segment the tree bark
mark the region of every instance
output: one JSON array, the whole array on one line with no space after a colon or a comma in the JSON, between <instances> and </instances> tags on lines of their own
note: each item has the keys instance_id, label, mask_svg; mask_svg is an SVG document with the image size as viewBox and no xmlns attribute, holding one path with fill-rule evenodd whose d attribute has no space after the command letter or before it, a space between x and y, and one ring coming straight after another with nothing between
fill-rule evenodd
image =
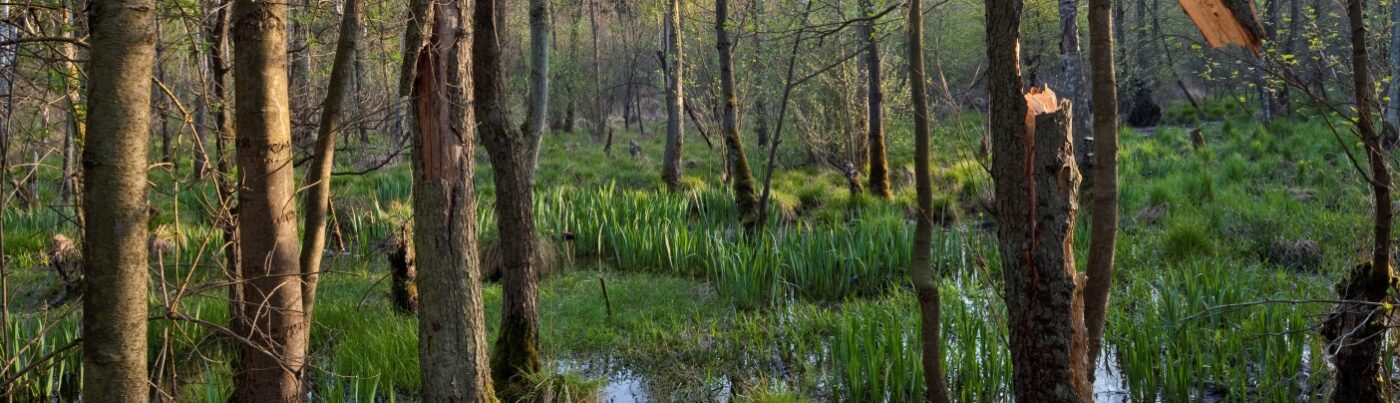
<instances>
[{"instance_id":1,"label":"tree bark","mask_svg":"<svg viewBox=\"0 0 1400 403\"><path fill-rule=\"evenodd\" d=\"M84 396L127 402L148 401L147 358L148 274L146 173L147 165L151 80L155 59L155 35L156 3L151 0L99 0L90 5L89 14L92 42L88 125L92 131L82 157L87 196L104 202L85 206L82 211L87 228L82 246L85 265L82 328L83 346Z\"/></svg>"},{"instance_id":2,"label":"tree bark","mask_svg":"<svg viewBox=\"0 0 1400 403\"><path fill-rule=\"evenodd\" d=\"M359 30L359 8L357 0L345 0L345 4L327 94L322 107L316 142L316 151L307 173L305 207L304 237L299 261L301 266L303 286L302 293L303 310L309 321L313 318L318 279L325 247L330 197L331 172L333 167L337 131L343 131L343 111L347 101L347 92L353 80Z\"/></svg>"},{"instance_id":3,"label":"tree bark","mask_svg":"<svg viewBox=\"0 0 1400 403\"><path fill-rule=\"evenodd\" d=\"M246 334L246 318L242 310L244 298L244 288L238 243L236 193L232 182L233 175L226 149L235 138L227 86L230 69L226 61L229 50L228 29L230 15L229 8L230 0L215 0L213 21L209 28L208 34L212 48L207 56L212 75L210 82L212 102L211 109L214 119L216 187L219 199L219 209L215 224L222 232L222 249L225 260L224 270L228 285L230 321L229 329L237 334Z\"/></svg>"},{"instance_id":4,"label":"tree bark","mask_svg":"<svg viewBox=\"0 0 1400 403\"><path fill-rule=\"evenodd\" d=\"M921 332L922 362L926 391L925 401L933 403L947 403L951 401L943 367L943 356L941 348L941 307L940 294L931 261L933 221L934 212L932 203L933 189L930 162L930 126L924 63L922 9L920 0L910 0L908 15L908 50L911 96L914 111L915 151L915 181L918 210L910 270L921 313Z\"/></svg>"},{"instance_id":5,"label":"tree bark","mask_svg":"<svg viewBox=\"0 0 1400 403\"><path fill-rule=\"evenodd\" d=\"M1323 334L1328 340L1328 351L1334 355L1336 379L1331 398L1332 402L1385 402L1390 394L1389 383L1381 377L1381 356L1392 299L1389 293L1396 280L1391 264L1392 198L1390 192L1391 180L1383 150L1371 116L1374 89L1370 71L1363 12L1365 8L1365 0L1349 0L1347 10L1351 32L1353 83L1355 91L1356 127L1362 139L1371 171L1370 183L1373 191L1374 246L1371 262L1357 266L1337 288L1340 298L1346 302L1338 305L1323 325Z\"/></svg>"},{"instance_id":6,"label":"tree bark","mask_svg":"<svg viewBox=\"0 0 1400 403\"><path fill-rule=\"evenodd\" d=\"M66 205L74 201L79 191L74 176L76 170L75 163L77 144L85 139L85 116L81 94L80 69L77 63L72 60L77 60L77 49L73 43L66 42L60 45L60 51L65 60L61 62L64 71L65 101L68 114L68 124L65 128L63 150L63 177L60 190L61 202ZM70 1L63 12L65 22L70 28L64 35L72 40L81 37L82 25L76 17L76 10L82 9Z\"/></svg>"},{"instance_id":7,"label":"tree bark","mask_svg":"<svg viewBox=\"0 0 1400 403\"><path fill-rule=\"evenodd\" d=\"M1392 1L1390 41L1388 47L1391 81L1388 88L1388 99L1384 121L1390 126L1390 130L1397 132L1396 135L1400 135L1400 1Z\"/></svg>"},{"instance_id":8,"label":"tree bark","mask_svg":"<svg viewBox=\"0 0 1400 403\"><path fill-rule=\"evenodd\" d=\"M671 191L677 191L683 168L684 130L682 115L684 107L683 84L683 66L684 60L682 51L680 9L679 0L668 0L665 18L665 41L664 45L666 77L667 117L666 145L664 150L662 179Z\"/></svg>"},{"instance_id":9,"label":"tree bark","mask_svg":"<svg viewBox=\"0 0 1400 403\"><path fill-rule=\"evenodd\" d=\"M867 83L866 88L868 120L867 129L869 164L869 191L875 196L887 199L892 196L889 180L889 166L883 129L883 100L880 59L874 19L868 19L859 25L858 33L866 44L864 51L863 63L867 71ZM874 11L870 0L858 0L862 17L871 18Z\"/></svg>"},{"instance_id":10,"label":"tree bark","mask_svg":"<svg viewBox=\"0 0 1400 403\"><path fill-rule=\"evenodd\" d=\"M474 26L476 33L473 44L475 112L479 119L478 129L493 166L496 200L497 224L502 252L503 303L501 327L492 357L492 377L505 401L515 401L526 397L532 386L531 376L540 371L542 365L539 349L538 267L534 258L537 247L532 203L534 178L533 159L538 142L534 131L521 132L510 126L506 100L506 79L499 42L506 37L504 0L477 0L474 15ZM544 2L536 0L530 17L539 27L532 30L532 41L543 41ZM532 42L532 54L547 53L547 43ZM538 80L544 74L538 71L533 78ZM544 110L539 110L540 114L531 118L542 118Z\"/></svg>"},{"instance_id":11,"label":"tree bark","mask_svg":"<svg viewBox=\"0 0 1400 403\"><path fill-rule=\"evenodd\" d=\"M1059 11L1061 30L1060 52L1063 69L1062 85L1070 100L1076 105L1083 106L1087 112L1089 103L1085 101L1085 83L1081 60L1081 49L1078 30L1078 8L1079 0L1059 0ZM1092 176L1093 161L1091 157L1092 144L1089 140L1093 134L1090 130L1090 116L1083 116L1074 120L1075 140L1075 157L1081 171Z\"/></svg>"},{"instance_id":12,"label":"tree bark","mask_svg":"<svg viewBox=\"0 0 1400 403\"><path fill-rule=\"evenodd\" d=\"M476 236L476 198L473 184L476 131L472 92L470 4L463 0L413 0L405 41L405 63L400 87L412 106L414 234L420 299L430 302L419 306L419 353L424 402L496 402L490 374Z\"/></svg>"},{"instance_id":13,"label":"tree bark","mask_svg":"<svg viewBox=\"0 0 1400 403\"><path fill-rule=\"evenodd\" d=\"M732 185L736 200L736 204L743 226L750 229L757 226L758 212L758 203L755 180L752 174L744 149L737 122L737 108L738 102L735 88L734 65L732 58L733 48L726 29L727 19L728 0L716 0L716 26L717 47L721 72L721 88L724 104L721 122L731 171Z\"/></svg>"},{"instance_id":14,"label":"tree bark","mask_svg":"<svg viewBox=\"0 0 1400 403\"><path fill-rule=\"evenodd\" d=\"M306 351L308 328L302 309L295 199L295 181L291 158L291 134L288 111L286 32L286 6L251 0L234 0L230 30L234 42L235 104L234 115L239 132L236 143L239 174L239 210L256 214L239 214L238 219L243 270L246 280L243 309L254 345L246 346L236 375L243 378L234 389L235 401L299 401L304 399L301 380Z\"/></svg>"},{"instance_id":15,"label":"tree bark","mask_svg":"<svg viewBox=\"0 0 1400 403\"><path fill-rule=\"evenodd\" d=\"M1014 393L1019 401L1044 402L1076 402L1092 400L1087 377L1086 334L1083 319L1083 296L1075 266L1072 245L1079 176L1073 157L1070 102L1060 102L1056 109L1052 95L1022 93L1019 45L1021 0L987 0L987 29L993 153L992 172L995 183L995 213L1008 306ZM1047 104L1028 105L1034 99L1050 98Z\"/></svg>"},{"instance_id":16,"label":"tree bark","mask_svg":"<svg viewBox=\"0 0 1400 403\"><path fill-rule=\"evenodd\" d=\"M590 0L589 5L589 11L590 25L592 33L593 55L592 65L594 89L593 106L593 136L595 140L603 140L607 127L608 112L605 108L607 104L604 99L604 93L602 73L600 34L600 29L598 21L598 0ZM605 147L605 153L609 150L610 140Z\"/></svg>"},{"instance_id":17,"label":"tree bark","mask_svg":"<svg viewBox=\"0 0 1400 403\"><path fill-rule=\"evenodd\" d=\"M1115 14L1111 0L1090 0L1089 19L1092 84L1095 170L1091 211L1090 245L1084 298L1086 328L1088 332L1088 346L1087 375L1092 386L1098 359L1102 352L1102 344L1113 275L1118 217L1118 126L1117 75L1113 50L1116 40L1111 28Z\"/></svg>"}]
</instances>

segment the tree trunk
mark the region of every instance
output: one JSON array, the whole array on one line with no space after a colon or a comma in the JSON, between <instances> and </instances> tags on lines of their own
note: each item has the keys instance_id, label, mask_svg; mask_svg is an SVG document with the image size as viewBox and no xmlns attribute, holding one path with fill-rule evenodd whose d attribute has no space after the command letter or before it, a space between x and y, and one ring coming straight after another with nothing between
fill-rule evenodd
<instances>
[{"instance_id":1,"label":"tree trunk","mask_svg":"<svg viewBox=\"0 0 1400 403\"><path fill-rule=\"evenodd\" d=\"M252 0L234 0L231 27L234 46L235 98L235 116L238 132L236 145L239 174L239 210L256 214L239 214L238 221L243 272L247 278L243 307L254 345L245 346L237 376L244 378L236 386L233 397L238 401L299 401L304 399L301 380L306 351L308 328L302 309L295 199L295 180L291 160L291 134L287 109L278 105L287 105L286 7L280 5Z\"/></svg>"},{"instance_id":2,"label":"tree trunk","mask_svg":"<svg viewBox=\"0 0 1400 403\"><path fill-rule=\"evenodd\" d=\"M236 194L232 182L233 173L226 150L235 138L230 108L227 83L230 69L226 62L230 48L228 39L229 11L230 0L217 0L212 4L214 21L209 28L208 34L212 48L207 58L212 74L210 82L212 102L211 107L214 118L215 158L215 183L220 205L215 224L222 232L222 249L225 259L224 271L228 285L230 321L229 329L237 334L246 334L246 317L242 310L244 295L243 277L238 243Z\"/></svg>"},{"instance_id":3,"label":"tree trunk","mask_svg":"<svg viewBox=\"0 0 1400 403\"><path fill-rule=\"evenodd\" d=\"M716 0L716 25L717 47L721 72L721 88L724 105L722 117L722 128L727 149L733 189L735 193L736 204L743 226L750 229L756 227L758 215L758 202L755 188L756 186L743 146L738 127L737 116L737 108L738 102L735 88L734 67L732 58L733 48L726 29L727 19L728 0Z\"/></svg>"},{"instance_id":4,"label":"tree trunk","mask_svg":"<svg viewBox=\"0 0 1400 403\"><path fill-rule=\"evenodd\" d=\"M1078 31L1078 0L1059 0L1059 11L1061 30L1060 55L1064 69L1061 83L1070 100L1076 105L1082 106L1087 113L1089 102L1085 102L1085 83L1081 60L1081 50ZM1074 120L1075 142L1075 157L1081 171L1089 175L1093 174L1092 168L1094 161L1090 158L1092 149L1090 123L1091 117L1086 113L1081 114L1086 115Z\"/></svg>"},{"instance_id":5,"label":"tree trunk","mask_svg":"<svg viewBox=\"0 0 1400 403\"><path fill-rule=\"evenodd\" d=\"M479 119L478 130L491 160L496 188L495 207L502 254L503 302L501 326L491 361L492 378L505 400L515 401L526 397L532 386L531 377L542 368L539 348L538 268L534 258L537 247L532 205L534 175L533 160L538 143L535 129L521 133L509 123L506 96L506 79L499 41L506 37L504 0L478 0L474 15L475 38L473 44L475 112ZM545 3L541 0L533 0L531 14L533 63L542 63L548 51L545 33ZM530 124L543 121L543 106L532 112ZM542 80L546 66L536 64L541 68L531 74L533 80ZM548 83L535 81L534 88L541 88ZM531 101L536 105L546 100L541 97Z\"/></svg>"},{"instance_id":6,"label":"tree trunk","mask_svg":"<svg viewBox=\"0 0 1400 403\"><path fill-rule=\"evenodd\" d=\"M540 146L547 123L550 80L550 22L551 18L549 4L544 0L531 0L529 9L531 50L530 88L525 131L529 138L533 140L530 151L531 169L536 170L539 164Z\"/></svg>"},{"instance_id":7,"label":"tree trunk","mask_svg":"<svg viewBox=\"0 0 1400 403\"><path fill-rule=\"evenodd\" d=\"M1392 1L1390 41L1388 47L1391 81L1388 88L1388 100L1384 120L1394 134L1400 137L1400 1Z\"/></svg>"},{"instance_id":8,"label":"tree trunk","mask_svg":"<svg viewBox=\"0 0 1400 403\"><path fill-rule=\"evenodd\" d=\"M418 266L418 287L421 299L430 303L419 305L419 354L424 402L496 402L490 374L476 237L476 198L473 184L476 119L471 108L472 100L470 5L463 0L414 0L410 10L411 17L405 37L405 62L401 87L412 105L413 157L414 244Z\"/></svg>"},{"instance_id":9,"label":"tree trunk","mask_svg":"<svg viewBox=\"0 0 1400 403\"><path fill-rule=\"evenodd\" d=\"M347 93L353 78L359 29L359 8L357 0L345 0L345 4L327 94L323 104L318 130L315 155L307 173L305 207L304 237L299 261L301 266L303 286L302 293L303 310L308 319L313 319L315 300L322 257L325 249L328 211L330 207L330 188L337 132L344 130L342 112L347 101Z\"/></svg>"},{"instance_id":10,"label":"tree trunk","mask_svg":"<svg viewBox=\"0 0 1400 403\"><path fill-rule=\"evenodd\" d=\"M889 169L883 126L883 98L881 76L881 66L874 19L869 19L859 25L858 33L866 44L863 63L867 71L866 91L868 114L867 128L869 164L869 191L875 196L887 199L892 196L888 173ZM874 12L869 0L858 0L862 17L870 18Z\"/></svg>"},{"instance_id":11,"label":"tree trunk","mask_svg":"<svg viewBox=\"0 0 1400 403\"><path fill-rule=\"evenodd\" d=\"M664 151L662 179L671 191L677 191L683 168L684 130L682 115L684 107L683 88L683 53L681 45L681 25L679 0L668 0L665 18L664 52L667 57L663 59L666 78L667 114L667 128L666 147Z\"/></svg>"},{"instance_id":12,"label":"tree trunk","mask_svg":"<svg viewBox=\"0 0 1400 403\"><path fill-rule=\"evenodd\" d=\"M291 42L288 56L291 62L289 74L291 103L292 107L291 120L294 141L298 144L303 144L308 141L311 134L307 127L309 123L305 121L311 106L310 60L311 54L309 45L310 33L306 23L311 16L309 0L295 0L285 3L290 15L290 28Z\"/></svg>"},{"instance_id":13,"label":"tree trunk","mask_svg":"<svg viewBox=\"0 0 1400 403\"><path fill-rule=\"evenodd\" d=\"M933 220L933 189L930 165L930 137L929 112L925 76L923 45L922 9L920 0L910 0L908 14L908 55L911 95L914 112L915 156L915 176L918 210L910 270L921 313L921 329L922 365L926 389L925 402L946 403L951 402L943 367L943 356L941 348L941 304L938 286L931 263Z\"/></svg>"},{"instance_id":14,"label":"tree trunk","mask_svg":"<svg viewBox=\"0 0 1400 403\"><path fill-rule=\"evenodd\" d=\"M1114 13L1112 0L1090 0L1089 18L1093 108L1095 174L1093 175L1090 240L1087 274L1084 296L1086 328L1088 332L1088 356L1086 373L1092 386L1097 363L1102 351L1102 343L1113 275L1118 217L1118 144L1117 76L1113 48L1117 40L1112 31Z\"/></svg>"},{"instance_id":15,"label":"tree trunk","mask_svg":"<svg viewBox=\"0 0 1400 403\"><path fill-rule=\"evenodd\" d=\"M995 182L996 218L1008 309L1014 392L1018 400L1034 402L1070 402L1091 401L1090 385L1087 381L1086 350L1082 294L1072 252L1072 246L1079 177L1073 158L1070 102L1056 102L1052 94L1022 93L1019 48L1021 0L988 0L987 5L987 29L993 153L992 174Z\"/></svg>"},{"instance_id":16,"label":"tree trunk","mask_svg":"<svg viewBox=\"0 0 1400 403\"><path fill-rule=\"evenodd\" d=\"M64 71L65 101L68 114L68 124L65 128L63 148L63 164L62 169L63 177L60 190L61 202L66 205L72 203L78 192L74 177L76 169L77 144L85 138L85 116L81 94L82 85L80 78L82 74L76 60L78 56L76 46L72 43L66 42L60 45L61 54L65 60L61 61ZM64 12L64 19L71 29L64 35L69 38L77 38L81 36L82 26L74 10L82 9L70 1Z\"/></svg>"},{"instance_id":17,"label":"tree trunk","mask_svg":"<svg viewBox=\"0 0 1400 403\"><path fill-rule=\"evenodd\" d=\"M1392 205L1390 192L1391 180L1383 150L1371 116L1374 86L1370 73L1363 12L1365 8L1365 0L1349 0L1347 9L1351 32L1353 83L1355 91L1356 125L1363 142L1371 170L1373 197L1374 241L1372 261L1356 267L1338 288L1339 298L1347 302L1338 305L1324 324L1323 334L1328 340L1328 351L1335 356L1336 380L1331 398L1333 402L1385 402L1390 394L1389 383L1382 378L1380 361L1392 299L1388 293L1396 278L1391 266Z\"/></svg>"},{"instance_id":18,"label":"tree trunk","mask_svg":"<svg viewBox=\"0 0 1400 403\"><path fill-rule=\"evenodd\" d=\"M152 71L155 63L155 35L156 3L151 0L97 0L89 8L92 40L88 125L94 133L88 140L82 157L88 197L103 201L83 208L87 229L82 247L85 265L82 326L83 330L83 394L101 400L144 402L149 398L147 371L148 270L146 178Z\"/></svg>"},{"instance_id":19,"label":"tree trunk","mask_svg":"<svg viewBox=\"0 0 1400 403\"><path fill-rule=\"evenodd\" d=\"M598 19L598 0L590 0L589 5L589 15L592 34L593 54L592 66L594 87L593 108L593 136L595 140L603 140L607 127L608 112L605 106L602 72L601 50ZM605 144L605 153L608 148Z\"/></svg>"}]
</instances>

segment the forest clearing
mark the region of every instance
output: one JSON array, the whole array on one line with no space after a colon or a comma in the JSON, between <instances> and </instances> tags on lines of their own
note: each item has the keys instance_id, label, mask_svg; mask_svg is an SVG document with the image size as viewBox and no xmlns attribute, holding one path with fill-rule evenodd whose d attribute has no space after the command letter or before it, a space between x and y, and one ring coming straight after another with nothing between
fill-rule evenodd
<instances>
[{"instance_id":1,"label":"forest clearing","mask_svg":"<svg viewBox=\"0 0 1400 403\"><path fill-rule=\"evenodd\" d=\"M254 1L26 0L0 6L0 398L13 401L454 402L864 402L1391 402L1400 400L1400 333L1390 331L1397 292L1391 170L1400 136L1400 2L1355 0L409 0Z\"/></svg>"}]
</instances>

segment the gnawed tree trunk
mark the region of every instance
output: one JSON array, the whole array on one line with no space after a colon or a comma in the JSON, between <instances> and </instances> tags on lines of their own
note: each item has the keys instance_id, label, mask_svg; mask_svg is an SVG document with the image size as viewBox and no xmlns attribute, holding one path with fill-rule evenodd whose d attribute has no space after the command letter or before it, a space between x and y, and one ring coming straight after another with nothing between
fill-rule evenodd
<instances>
[{"instance_id":1,"label":"gnawed tree trunk","mask_svg":"<svg viewBox=\"0 0 1400 403\"><path fill-rule=\"evenodd\" d=\"M88 197L102 202L84 206L85 239L82 245L85 264L82 328L84 381L83 394L98 400L144 402L149 398L147 372L148 271L146 174L152 69L155 63L155 0L96 0L89 9L92 37L88 126L92 132L82 156Z\"/></svg>"},{"instance_id":2,"label":"gnawed tree trunk","mask_svg":"<svg viewBox=\"0 0 1400 403\"><path fill-rule=\"evenodd\" d=\"M883 129L883 99L878 42L875 30L875 21L871 19L860 24L858 32L865 44L863 63L867 73L866 96L868 117L867 128L869 167L869 190L874 196L889 199L892 195L889 179L889 166ZM863 17L870 18L874 12L869 0L859 0L859 6Z\"/></svg>"},{"instance_id":3,"label":"gnawed tree trunk","mask_svg":"<svg viewBox=\"0 0 1400 403\"><path fill-rule=\"evenodd\" d=\"M495 207L502 254L503 302L501 328L494 348L491 368L493 380L506 400L513 401L526 397L532 386L531 377L541 369L539 348L538 265L534 258L537 247L532 204L534 177L533 157L539 143L534 131L520 132L510 125L506 100L506 79L499 42L506 36L504 0L477 0L474 15L475 38L473 44L475 112L479 120L478 129L491 161L496 192ZM532 52L547 52L547 43L532 43ZM542 25L533 37L542 40L544 30ZM536 0L541 10L538 16L543 17L544 4ZM536 81L535 86L548 85ZM542 71L534 77L543 77Z\"/></svg>"},{"instance_id":4,"label":"gnawed tree trunk","mask_svg":"<svg viewBox=\"0 0 1400 403\"><path fill-rule=\"evenodd\" d=\"M1032 402L1092 402L1087 370L1087 343L1083 312L1083 297L1072 248L1075 215L1078 209L1077 190L1080 178L1073 158L1070 102L1058 102L1052 93L1022 92L1019 48L1021 0L988 0L987 5L987 28L993 156L992 169L996 198L995 214L1003 271L1013 367L1013 389L1017 400Z\"/></svg>"},{"instance_id":5,"label":"gnawed tree trunk","mask_svg":"<svg viewBox=\"0 0 1400 403\"><path fill-rule=\"evenodd\" d=\"M1373 198L1374 241L1371 262L1357 266L1337 288L1340 299L1347 302L1339 304L1324 324L1323 334L1328 340L1328 351L1334 355L1335 379L1331 400L1335 402L1386 402L1391 394L1390 384L1381 374L1381 357L1392 299L1388 291L1396 285L1397 279L1391 265L1392 207L1390 187L1392 183L1381 144L1372 120L1373 84L1370 73L1363 12L1365 8L1365 0L1349 0L1347 9L1351 32L1353 81L1355 93L1356 126L1363 142L1370 169Z\"/></svg>"},{"instance_id":6,"label":"gnawed tree trunk","mask_svg":"<svg viewBox=\"0 0 1400 403\"><path fill-rule=\"evenodd\" d=\"M908 55L911 96L914 112L915 150L915 182L918 210L910 270L920 309L920 341L927 402L946 403L951 401L943 367L943 358L941 346L941 305L939 289L931 262L933 221L933 189L930 165L930 137L929 112L924 67L922 13L921 0L910 0L908 14Z\"/></svg>"},{"instance_id":7,"label":"gnawed tree trunk","mask_svg":"<svg viewBox=\"0 0 1400 403\"><path fill-rule=\"evenodd\" d=\"M716 28L717 44L721 73L721 88L724 104L721 122L727 151L732 185L741 222L745 228L754 228L758 223L758 202L756 190L756 182L752 174L744 149L738 126L737 108L738 102L735 88L734 65L732 58L733 50L727 31L727 18L728 0L716 0Z\"/></svg>"},{"instance_id":8,"label":"gnawed tree trunk","mask_svg":"<svg viewBox=\"0 0 1400 403\"><path fill-rule=\"evenodd\" d=\"M330 186L337 132L344 130L342 116L353 77L359 29L359 8L357 0L345 0L343 14L327 94L323 104L317 135L315 155L307 173L306 186L304 237L300 258L303 285L302 294L303 310L309 321L314 312L317 285L325 248L328 216L330 205Z\"/></svg>"},{"instance_id":9,"label":"gnawed tree trunk","mask_svg":"<svg viewBox=\"0 0 1400 403\"><path fill-rule=\"evenodd\" d=\"M1086 328L1088 332L1088 347L1087 372L1089 383L1093 384L1096 366L1102 350L1102 343L1112 282L1118 221L1118 128L1117 75L1113 48L1116 41L1112 31L1114 13L1112 0L1090 0L1089 16L1090 34L1090 58L1092 81L1095 172L1093 176L1089 254L1084 296Z\"/></svg>"},{"instance_id":10,"label":"gnawed tree trunk","mask_svg":"<svg viewBox=\"0 0 1400 403\"><path fill-rule=\"evenodd\" d=\"M305 398L301 387L302 371L305 362L308 327L303 313L298 252L299 248L295 199L295 181L291 158L291 134L288 111L286 32L286 7L277 4L252 0L234 0L230 28L234 46L236 144L239 173L239 210L251 213L238 215L242 270L246 279L243 308L253 345L245 346L236 376L242 378L233 390L236 401L299 401Z\"/></svg>"},{"instance_id":11,"label":"gnawed tree trunk","mask_svg":"<svg viewBox=\"0 0 1400 403\"><path fill-rule=\"evenodd\" d=\"M470 5L464 0L413 0L405 40L405 63L401 83L402 95L408 97L412 107L413 157L414 244L418 266L418 288L421 299L432 303L419 305L419 353L424 402L496 402L490 374L476 238L476 198L473 184L476 119L471 108L472 100Z\"/></svg>"},{"instance_id":12,"label":"gnawed tree trunk","mask_svg":"<svg viewBox=\"0 0 1400 403\"><path fill-rule=\"evenodd\" d=\"M666 71L666 99L667 117L666 144L663 156L663 166L662 179L671 191L677 191L683 168L684 130L682 115L684 107L683 88L683 66L684 60L682 51L680 9L679 0L668 0L665 18L664 49L663 67Z\"/></svg>"}]
</instances>

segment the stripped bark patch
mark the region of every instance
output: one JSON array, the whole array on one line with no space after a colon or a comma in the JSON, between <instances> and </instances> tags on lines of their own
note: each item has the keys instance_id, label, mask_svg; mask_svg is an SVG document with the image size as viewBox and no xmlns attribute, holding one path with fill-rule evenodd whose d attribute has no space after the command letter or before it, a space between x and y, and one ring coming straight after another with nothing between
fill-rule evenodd
<instances>
[{"instance_id":1,"label":"stripped bark patch","mask_svg":"<svg viewBox=\"0 0 1400 403\"><path fill-rule=\"evenodd\" d=\"M1199 29L1210 46L1216 48L1232 45L1240 46L1250 50L1256 56L1260 54L1262 47L1262 39L1265 35L1252 0L1179 0L1179 4Z\"/></svg>"}]
</instances>

